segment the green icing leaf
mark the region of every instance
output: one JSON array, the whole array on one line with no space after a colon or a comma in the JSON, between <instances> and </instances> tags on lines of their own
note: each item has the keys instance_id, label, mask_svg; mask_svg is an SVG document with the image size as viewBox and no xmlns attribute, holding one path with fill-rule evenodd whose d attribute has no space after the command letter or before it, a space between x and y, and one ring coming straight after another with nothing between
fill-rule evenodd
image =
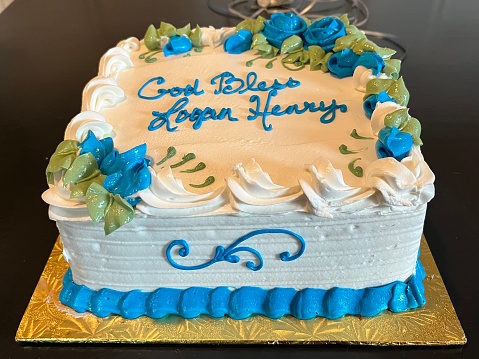
<instances>
[{"instance_id":1,"label":"green icing leaf","mask_svg":"<svg viewBox=\"0 0 479 359\"><path fill-rule=\"evenodd\" d=\"M150 25L147 30L144 37L144 41L145 45L150 51L159 50L160 48L159 39L157 35L157 31L154 26L155 25Z\"/></svg>"},{"instance_id":2,"label":"green icing leaf","mask_svg":"<svg viewBox=\"0 0 479 359\"><path fill-rule=\"evenodd\" d=\"M264 24L265 20L263 17L259 16L256 20L250 19L246 19L240 22L236 27L236 33L240 30L247 30L251 32L252 34L256 34L263 30L265 25Z\"/></svg>"},{"instance_id":3,"label":"green icing leaf","mask_svg":"<svg viewBox=\"0 0 479 359\"><path fill-rule=\"evenodd\" d=\"M414 145L422 145L422 140L420 139L421 129L421 125L419 121L415 118L411 117L408 113L408 109L401 109L391 112L385 116L384 122L385 126L390 127L395 127L404 132L412 134Z\"/></svg>"},{"instance_id":4,"label":"green icing leaf","mask_svg":"<svg viewBox=\"0 0 479 359\"><path fill-rule=\"evenodd\" d=\"M254 25L254 21L255 20L247 18L249 19L246 19L237 24L236 28L236 32L238 32L241 30L247 30L253 33Z\"/></svg>"},{"instance_id":5,"label":"green icing leaf","mask_svg":"<svg viewBox=\"0 0 479 359\"><path fill-rule=\"evenodd\" d=\"M421 130L421 126L420 121L413 117L411 117L407 124L403 127L402 131L405 132L409 133L412 135L414 144L417 145L421 146L423 144L421 139L420 138Z\"/></svg>"},{"instance_id":6,"label":"green icing leaf","mask_svg":"<svg viewBox=\"0 0 479 359\"><path fill-rule=\"evenodd\" d=\"M383 70L383 71L387 76L393 78L391 79L397 80L399 77L399 75L401 67L401 60L397 59L388 59L390 60L385 60L385 66Z\"/></svg>"},{"instance_id":7,"label":"green icing leaf","mask_svg":"<svg viewBox=\"0 0 479 359\"><path fill-rule=\"evenodd\" d=\"M255 34L256 34L263 30L265 25L264 22L265 22L265 18L261 16L258 16L256 19L254 24L252 33Z\"/></svg>"},{"instance_id":8,"label":"green icing leaf","mask_svg":"<svg viewBox=\"0 0 479 359\"><path fill-rule=\"evenodd\" d=\"M326 53L324 57L320 59L317 65L316 66L318 69L325 73L329 71L327 64L329 60L329 58L334 54L331 52L327 53Z\"/></svg>"},{"instance_id":9,"label":"green icing leaf","mask_svg":"<svg viewBox=\"0 0 479 359\"><path fill-rule=\"evenodd\" d=\"M394 83L388 88L387 92L389 96L393 98L396 102L398 104L402 106L407 106L407 105L409 101L409 93L404 83L404 81L402 77L401 76L398 80L394 81Z\"/></svg>"},{"instance_id":10,"label":"green icing leaf","mask_svg":"<svg viewBox=\"0 0 479 359\"><path fill-rule=\"evenodd\" d=\"M96 183L91 184L86 193L86 203L89 214L94 223L98 223L102 219L103 219L111 204L111 194L102 186Z\"/></svg>"},{"instance_id":11,"label":"green icing leaf","mask_svg":"<svg viewBox=\"0 0 479 359\"><path fill-rule=\"evenodd\" d=\"M376 78L367 82L366 87L366 93L363 99L366 100L370 95L374 94L378 94L382 91L386 91L393 85L395 81L391 79L386 79Z\"/></svg>"},{"instance_id":12,"label":"green icing leaf","mask_svg":"<svg viewBox=\"0 0 479 359\"><path fill-rule=\"evenodd\" d=\"M132 206L118 194L114 195L110 195L112 199L111 204L108 209L105 216L105 222L104 229L106 236L122 226L132 221L134 217L134 210Z\"/></svg>"},{"instance_id":13,"label":"green icing leaf","mask_svg":"<svg viewBox=\"0 0 479 359\"><path fill-rule=\"evenodd\" d=\"M195 30L191 32L189 36L190 40L195 48L198 48L202 46L201 39L201 29L198 24L195 29Z\"/></svg>"},{"instance_id":14,"label":"green icing leaf","mask_svg":"<svg viewBox=\"0 0 479 359\"><path fill-rule=\"evenodd\" d=\"M75 184L88 177L95 173L95 171L98 171L98 165L96 160L92 153L87 153L77 157L71 166L66 172L64 176L64 186L71 184Z\"/></svg>"},{"instance_id":15,"label":"green icing leaf","mask_svg":"<svg viewBox=\"0 0 479 359\"><path fill-rule=\"evenodd\" d=\"M349 19L347 14L344 14L338 18L346 25L344 26L348 27L350 24Z\"/></svg>"},{"instance_id":16,"label":"green icing leaf","mask_svg":"<svg viewBox=\"0 0 479 359\"><path fill-rule=\"evenodd\" d=\"M321 60L325 55L326 54L325 50L320 47L320 46L313 45L308 47L308 49L310 61L310 70L314 71L316 70L320 70L321 68Z\"/></svg>"},{"instance_id":17,"label":"green icing leaf","mask_svg":"<svg viewBox=\"0 0 479 359\"><path fill-rule=\"evenodd\" d=\"M157 36L159 37L164 36L171 37L177 34L177 31L175 27L171 24L163 22L162 21L159 28L157 31Z\"/></svg>"},{"instance_id":18,"label":"green icing leaf","mask_svg":"<svg viewBox=\"0 0 479 359\"><path fill-rule=\"evenodd\" d=\"M350 25L346 27L346 34L348 35L352 34L356 34L360 35L361 38L363 38L365 37L364 33L355 26L354 25Z\"/></svg>"},{"instance_id":19,"label":"green icing leaf","mask_svg":"<svg viewBox=\"0 0 479 359\"><path fill-rule=\"evenodd\" d=\"M184 36L189 36L191 32L191 28L189 22L188 24L181 28L177 29L176 34L180 36L186 35Z\"/></svg>"},{"instance_id":20,"label":"green icing leaf","mask_svg":"<svg viewBox=\"0 0 479 359\"><path fill-rule=\"evenodd\" d=\"M102 174L98 169L96 172L89 177L82 180L75 185L72 186L72 188L70 198L77 198L82 197L86 195L87 191L91 184L96 183L100 185L103 185L104 180L106 176Z\"/></svg>"},{"instance_id":21,"label":"green icing leaf","mask_svg":"<svg viewBox=\"0 0 479 359\"><path fill-rule=\"evenodd\" d=\"M62 170L68 170L76 158L78 150L78 142L74 140L65 140L60 143L57 147L54 153L51 157L46 169L46 175L48 184L53 184L54 180L54 174Z\"/></svg>"},{"instance_id":22,"label":"green icing leaf","mask_svg":"<svg viewBox=\"0 0 479 359\"><path fill-rule=\"evenodd\" d=\"M256 46L261 45L268 44L268 42L265 36L261 33L258 33L253 35L251 48L256 49Z\"/></svg>"},{"instance_id":23,"label":"green icing leaf","mask_svg":"<svg viewBox=\"0 0 479 359\"><path fill-rule=\"evenodd\" d=\"M402 130L402 124L407 122L408 121L410 117L408 113L408 109L398 109L386 115L384 119L384 125L388 127L395 127L399 129L400 130Z\"/></svg>"},{"instance_id":24,"label":"green icing leaf","mask_svg":"<svg viewBox=\"0 0 479 359\"><path fill-rule=\"evenodd\" d=\"M338 38L335 42L335 46L333 49L334 52L339 52L346 49L351 49L356 43L365 38L364 34L360 32L351 34Z\"/></svg>"},{"instance_id":25,"label":"green icing leaf","mask_svg":"<svg viewBox=\"0 0 479 359\"><path fill-rule=\"evenodd\" d=\"M302 40L299 36L295 35L293 35L282 42L280 53L281 52L282 54L289 53L290 53L301 50L303 48L303 44Z\"/></svg>"},{"instance_id":26,"label":"green icing leaf","mask_svg":"<svg viewBox=\"0 0 479 359\"><path fill-rule=\"evenodd\" d=\"M308 28L310 26L312 22L311 21L310 19L305 16L301 16L301 17L305 22Z\"/></svg>"},{"instance_id":27,"label":"green icing leaf","mask_svg":"<svg viewBox=\"0 0 479 359\"><path fill-rule=\"evenodd\" d=\"M110 193L98 183L92 183L89 187L86 193L86 202L89 213L94 223L97 223L103 219L105 219L104 230L107 235L124 225L130 222L134 216L134 210L132 206L118 194L114 195Z\"/></svg>"}]
</instances>

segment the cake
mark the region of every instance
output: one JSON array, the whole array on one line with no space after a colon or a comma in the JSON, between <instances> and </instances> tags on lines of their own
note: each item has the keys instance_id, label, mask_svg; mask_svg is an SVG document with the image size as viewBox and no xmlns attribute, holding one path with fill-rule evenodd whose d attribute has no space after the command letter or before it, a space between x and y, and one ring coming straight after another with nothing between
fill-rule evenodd
<instances>
[{"instance_id":1,"label":"cake","mask_svg":"<svg viewBox=\"0 0 479 359\"><path fill-rule=\"evenodd\" d=\"M144 39L128 38L106 52L100 61L98 74L84 88L81 112L72 119L46 170L49 189L41 196L49 205L49 217L57 223L68 267L59 300L79 312L89 311L97 316L119 315L130 320L144 315L158 319L170 314L192 319L200 315L241 319L256 315L278 318L288 314L304 320L319 317L334 319L347 315L374 316L386 310L399 313L425 304L423 281L425 274L418 257L427 204L434 195L434 176L421 154L420 122L409 114L407 106L409 95L392 49L378 47L344 17L327 17L312 21L293 14L277 13L269 19L243 20L235 28L177 27L167 23L148 27Z\"/></svg>"}]
</instances>

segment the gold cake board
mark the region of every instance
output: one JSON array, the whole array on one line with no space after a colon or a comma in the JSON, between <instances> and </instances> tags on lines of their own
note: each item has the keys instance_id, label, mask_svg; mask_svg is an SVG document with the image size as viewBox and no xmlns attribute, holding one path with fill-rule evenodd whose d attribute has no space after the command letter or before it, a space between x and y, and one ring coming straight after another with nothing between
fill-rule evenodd
<instances>
[{"instance_id":1,"label":"gold cake board","mask_svg":"<svg viewBox=\"0 0 479 359\"><path fill-rule=\"evenodd\" d=\"M421 246L421 259L427 274L425 281L427 304L419 309L396 314L387 311L375 318L364 318L349 316L336 320L323 319L301 320L288 316L274 320L261 316L257 316L242 320L234 320L230 318L214 319L204 316L193 319L184 319L177 316L171 316L160 319L154 319L143 317L133 320L127 320L117 316L99 318L89 313L80 314L60 303L58 298L62 285L62 280L68 266L63 257L60 239L57 240L23 317L16 335L16 340L21 342L86 343L122 343L139 344L143 343L158 344L172 343L181 344L341 344L364 345L462 345L466 343L465 335L426 241L423 235Z\"/></svg>"}]
</instances>

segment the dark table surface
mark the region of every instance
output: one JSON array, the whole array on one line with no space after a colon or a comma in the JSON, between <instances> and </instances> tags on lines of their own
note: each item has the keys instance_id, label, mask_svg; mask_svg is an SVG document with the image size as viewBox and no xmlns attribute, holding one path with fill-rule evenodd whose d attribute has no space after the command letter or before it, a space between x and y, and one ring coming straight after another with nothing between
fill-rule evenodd
<instances>
[{"instance_id":1,"label":"dark table surface","mask_svg":"<svg viewBox=\"0 0 479 359\"><path fill-rule=\"evenodd\" d=\"M0 219L0 273L1 279L0 358L127 357L208 357L215 354L234 356L260 354L271 358L297 356L305 357L331 356L336 358L363 357L479 358L479 271L476 266L479 261L479 115L476 107L479 103L479 48L476 43L479 32L479 0L437 0L407 1L365 0L370 12L369 21L361 28L397 35L408 42L409 49L401 71L411 95L410 106L412 115L422 121L423 154L436 175L436 196L429 206L424 232L458 315L468 338L468 344L462 347L377 348L373 347L328 346L232 347L214 346L158 346L22 345L14 341L15 333L57 236L56 225L47 218L47 206L39 197L46 188L44 173L48 158L62 138L64 129L72 117L80 111L82 87L95 75L101 55L120 40L130 36L143 37L147 25L166 21L180 25L187 23L216 26L232 26L239 21L212 12L205 1L176 0L172 1L107 1L16 0L0 17L0 136L2 209Z\"/></svg>"}]
</instances>

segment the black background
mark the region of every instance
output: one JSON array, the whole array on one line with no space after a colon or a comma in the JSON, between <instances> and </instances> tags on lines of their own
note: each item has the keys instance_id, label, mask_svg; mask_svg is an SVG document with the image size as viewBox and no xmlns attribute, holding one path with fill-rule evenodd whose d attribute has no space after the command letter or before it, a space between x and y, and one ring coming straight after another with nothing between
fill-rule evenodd
<instances>
[{"instance_id":1,"label":"black background","mask_svg":"<svg viewBox=\"0 0 479 359\"><path fill-rule=\"evenodd\" d=\"M387 0L365 1L370 11L370 19L362 29L386 32L399 36L410 44L401 72L411 94L410 113L422 122L423 154L436 175L436 196L429 206L424 232L458 315L468 338L468 344L462 347L381 348L348 346L218 346L24 345L15 342L14 337L21 318L57 237L57 228L47 217L47 206L39 196L47 188L44 172L49 157L62 139L66 124L80 111L82 89L87 82L96 75L100 56L120 40L130 36L142 38L149 23L157 25L163 20L179 26L189 23L219 27L235 25L238 21L214 13L208 9L207 1L176 0L172 1L110 1L106 0L62 1L15 0L0 16L0 159L1 163L0 270L0 358L91 358L209 357L216 354L237 357L258 354L267 358L300 356L304 358L332 357L397 358L413 357L428 358L478 358L479 250L479 111L479 49L477 42L479 31L479 1L475 0L418 0L397 1Z\"/></svg>"}]
</instances>

